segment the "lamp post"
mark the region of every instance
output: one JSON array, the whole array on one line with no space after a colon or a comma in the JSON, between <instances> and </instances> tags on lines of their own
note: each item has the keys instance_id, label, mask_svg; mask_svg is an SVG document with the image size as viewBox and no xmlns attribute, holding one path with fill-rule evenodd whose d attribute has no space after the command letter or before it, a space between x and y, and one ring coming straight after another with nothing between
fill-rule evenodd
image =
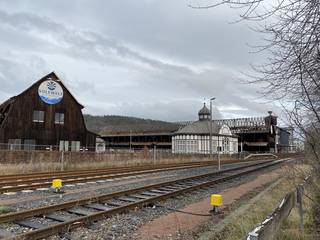
<instances>
[{"instance_id":1,"label":"lamp post","mask_svg":"<svg viewBox=\"0 0 320 240\"><path fill-rule=\"evenodd\" d=\"M213 133L212 124L212 101L216 99L214 97L210 99L210 140L209 138L210 142L210 148L209 146L210 151L210 155L211 159L213 157L213 153L212 140L212 131Z\"/></svg>"},{"instance_id":2,"label":"lamp post","mask_svg":"<svg viewBox=\"0 0 320 240\"><path fill-rule=\"evenodd\" d=\"M131 153L132 145L132 131L130 128L130 132L129 143L129 150Z\"/></svg>"}]
</instances>

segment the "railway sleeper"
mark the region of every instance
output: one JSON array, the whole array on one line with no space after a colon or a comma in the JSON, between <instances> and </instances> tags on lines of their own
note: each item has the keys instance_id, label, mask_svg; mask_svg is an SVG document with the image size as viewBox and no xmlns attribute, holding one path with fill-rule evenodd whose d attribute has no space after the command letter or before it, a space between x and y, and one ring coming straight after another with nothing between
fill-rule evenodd
<instances>
[{"instance_id":1,"label":"railway sleeper","mask_svg":"<svg viewBox=\"0 0 320 240\"><path fill-rule=\"evenodd\" d=\"M44 216L47 218L55 221L61 222L65 222L70 220L73 218L69 217L56 213L51 213Z\"/></svg>"},{"instance_id":2,"label":"railway sleeper","mask_svg":"<svg viewBox=\"0 0 320 240\"><path fill-rule=\"evenodd\" d=\"M135 198L125 197L121 197L117 199L125 202L136 202L139 200Z\"/></svg>"},{"instance_id":3,"label":"railway sleeper","mask_svg":"<svg viewBox=\"0 0 320 240\"><path fill-rule=\"evenodd\" d=\"M33 219L31 218L27 219L26 219L15 221L14 222L14 223L19 225L25 227L33 229L39 229L47 227L46 225L33 221L30 221Z\"/></svg>"},{"instance_id":4,"label":"railway sleeper","mask_svg":"<svg viewBox=\"0 0 320 240\"><path fill-rule=\"evenodd\" d=\"M111 209L111 207L107 206L104 204L96 203L92 203L94 204L89 204L85 205L85 207L94 209L102 211L106 211Z\"/></svg>"},{"instance_id":5,"label":"railway sleeper","mask_svg":"<svg viewBox=\"0 0 320 240\"><path fill-rule=\"evenodd\" d=\"M139 199L146 199L150 198L146 195L136 194L132 194L128 196Z\"/></svg>"},{"instance_id":6,"label":"railway sleeper","mask_svg":"<svg viewBox=\"0 0 320 240\"><path fill-rule=\"evenodd\" d=\"M75 207L77 208L72 208L67 210L67 212L74 214L83 216L87 216L93 213L92 211L80 208Z\"/></svg>"}]
</instances>

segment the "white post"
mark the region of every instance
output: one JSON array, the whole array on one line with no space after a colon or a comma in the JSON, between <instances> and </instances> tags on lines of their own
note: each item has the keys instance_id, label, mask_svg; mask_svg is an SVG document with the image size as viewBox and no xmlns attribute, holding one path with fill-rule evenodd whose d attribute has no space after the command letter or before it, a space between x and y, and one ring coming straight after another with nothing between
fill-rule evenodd
<instances>
[{"instance_id":1,"label":"white post","mask_svg":"<svg viewBox=\"0 0 320 240\"><path fill-rule=\"evenodd\" d=\"M219 138L219 134L218 136L218 171L222 170L221 169L220 162L220 151Z\"/></svg>"},{"instance_id":2,"label":"white post","mask_svg":"<svg viewBox=\"0 0 320 240\"><path fill-rule=\"evenodd\" d=\"M65 170L64 169L64 148L61 152L61 171Z\"/></svg>"},{"instance_id":3,"label":"white post","mask_svg":"<svg viewBox=\"0 0 320 240\"><path fill-rule=\"evenodd\" d=\"M153 162L155 166L156 163L156 146L154 143L153 154Z\"/></svg>"},{"instance_id":4,"label":"white post","mask_svg":"<svg viewBox=\"0 0 320 240\"><path fill-rule=\"evenodd\" d=\"M210 99L210 140L209 138L210 142L209 140L210 148L209 146L210 152L210 157L211 159L213 155L212 146L212 99Z\"/></svg>"}]
</instances>

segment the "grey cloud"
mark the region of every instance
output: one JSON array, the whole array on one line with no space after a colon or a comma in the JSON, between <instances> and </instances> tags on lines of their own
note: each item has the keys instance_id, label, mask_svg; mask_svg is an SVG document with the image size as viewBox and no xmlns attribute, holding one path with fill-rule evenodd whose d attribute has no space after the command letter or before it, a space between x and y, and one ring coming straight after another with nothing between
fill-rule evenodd
<instances>
[{"instance_id":1,"label":"grey cloud","mask_svg":"<svg viewBox=\"0 0 320 240\"><path fill-rule=\"evenodd\" d=\"M226 23L227 16L231 16L229 11L212 12L208 11L201 12L188 8L185 1L80 1L42 1L34 0L25 5L23 1L10 1L0 4L0 54L4 54L8 48L15 57L7 58L0 70L0 81L5 83L6 93L17 92L50 71L55 70L81 103L86 106L85 111L94 114L112 114L129 115L174 121L196 119L198 110L201 106L204 98L217 97L214 115L218 118L225 116L254 115L265 113L265 109L272 105L263 106L260 102L252 99L257 98L256 87L240 84L239 81L242 77L238 71L248 67L247 63L251 60L244 43L249 39L257 37L244 25L230 25ZM13 85L8 79L14 79ZM22 60L16 61L17 55Z\"/></svg>"},{"instance_id":2,"label":"grey cloud","mask_svg":"<svg viewBox=\"0 0 320 240\"><path fill-rule=\"evenodd\" d=\"M191 72L191 70L184 66L175 65L163 62L159 60L146 57L140 53L125 46L117 40L99 35L99 34L87 31L76 31L73 29L68 28L61 24L54 22L47 18L37 16L26 13L19 13L9 14L0 10L0 19L4 25L4 23L9 25L22 31L32 32L36 30L41 34L47 33L53 38L58 38L60 45L55 47L67 50L67 53L71 53L82 56L84 58L94 55L93 57L99 62L105 58L108 58L108 54L115 52L120 58L130 59L144 63L156 68L164 70L181 71Z\"/></svg>"}]
</instances>

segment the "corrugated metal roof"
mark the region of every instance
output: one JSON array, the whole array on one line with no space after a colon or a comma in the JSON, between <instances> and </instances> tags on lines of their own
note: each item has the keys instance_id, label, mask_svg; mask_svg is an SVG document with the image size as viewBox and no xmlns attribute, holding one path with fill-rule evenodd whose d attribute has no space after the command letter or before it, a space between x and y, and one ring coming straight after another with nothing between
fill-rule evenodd
<instances>
[{"instance_id":1,"label":"corrugated metal roof","mask_svg":"<svg viewBox=\"0 0 320 240\"><path fill-rule=\"evenodd\" d=\"M122 135L127 135L146 134L150 133L155 134L159 134L164 133L169 134L174 132L178 130L182 126L178 124L168 123L158 123L154 124L150 123L151 124L145 123L147 124L132 124L115 126L113 125L105 127L100 133L101 136Z\"/></svg>"}]
</instances>

